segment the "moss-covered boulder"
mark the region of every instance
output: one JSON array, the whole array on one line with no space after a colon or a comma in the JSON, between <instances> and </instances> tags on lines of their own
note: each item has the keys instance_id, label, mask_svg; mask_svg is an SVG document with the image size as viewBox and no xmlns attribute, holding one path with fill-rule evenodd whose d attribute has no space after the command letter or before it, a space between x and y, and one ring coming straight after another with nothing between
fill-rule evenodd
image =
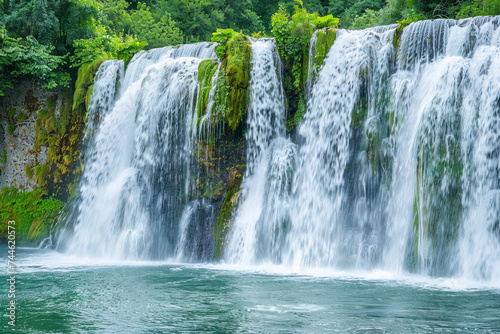
<instances>
[{"instance_id":1,"label":"moss-covered boulder","mask_svg":"<svg viewBox=\"0 0 500 334\"><path fill-rule=\"evenodd\" d=\"M318 70L322 66L327 55L336 38L337 29L333 28L329 28L324 30L320 30L316 32L317 42L316 40L315 57L316 65Z\"/></svg>"},{"instance_id":2,"label":"moss-covered boulder","mask_svg":"<svg viewBox=\"0 0 500 334\"><path fill-rule=\"evenodd\" d=\"M215 98L215 114L217 118L222 119L228 124L230 129L234 131L239 127L246 114L250 95L249 88L251 68L252 50L248 37L242 34L224 30L215 34L212 40L221 43L217 48L217 53L221 59L221 66L217 83L217 88Z\"/></svg>"},{"instance_id":3,"label":"moss-covered boulder","mask_svg":"<svg viewBox=\"0 0 500 334\"><path fill-rule=\"evenodd\" d=\"M246 114L247 108L247 104L249 97L249 91L248 91L250 79L252 54L250 42L246 36L242 34L237 34L233 39L228 42L228 46L226 51L226 55L222 62L222 66L225 74L225 85L228 87L226 120L232 130L236 130Z\"/></svg>"}]
</instances>

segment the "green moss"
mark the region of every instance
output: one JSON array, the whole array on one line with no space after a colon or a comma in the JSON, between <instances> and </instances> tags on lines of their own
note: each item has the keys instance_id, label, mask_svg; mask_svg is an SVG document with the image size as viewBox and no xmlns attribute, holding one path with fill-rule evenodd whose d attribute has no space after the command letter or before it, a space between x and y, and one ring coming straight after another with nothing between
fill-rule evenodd
<instances>
[{"instance_id":1,"label":"green moss","mask_svg":"<svg viewBox=\"0 0 500 334\"><path fill-rule=\"evenodd\" d=\"M326 31L322 30L316 32L317 39L315 52L315 56L316 64L318 68L322 66L327 55L336 38L337 29L327 29Z\"/></svg>"},{"instance_id":2,"label":"green moss","mask_svg":"<svg viewBox=\"0 0 500 334\"><path fill-rule=\"evenodd\" d=\"M14 119L16 112L17 111L13 108L11 108L8 113L8 117L11 119Z\"/></svg>"},{"instance_id":3,"label":"green moss","mask_svg":"<svg viewBox=\"0 0 500 334\"><path fill-rule=\"evenodd\" d=\"M47 184L47 177L49 170L48 166L45 164L40 164L42 165L37 165L35 169L35 181L39 187L45 187Z\"/></svg>"},{"instance_id":4,"label":"green moss","mask_svg":"<svg viewBox=\"0 0 500 334\"><path fill-rule=\"evenodd\" d=\"M229 89L226 85L226 80L225 71L221 70L218 77L216 85L217 85L216 91L214 99L215 99L215 115L217 119L225 119L225 117L228 112L228 106L227 102L228 102Z\"/></svg>"},{"instance_id":5,"label":"green moss","mask_svg":"<svg viewBox=\"0 0 500 334\"><path fill-rule=\"evenodd\" d=\"M7 159L7 157L6 150L3 150L2 159L2 163L6 163Z\"/></svg>"},{"instance_id":6,"label":"green moss","mask_svg":"<svg viewBox=\"0 0 500 334\"><path fill-rule=\"evenodd\" d=\"M286 131L289 132L291 131L300 123L304 116L306 112L306 107L302 97L301 96L298 103L298 107L295 113L294 112L294 117L286 121Z\"/></svg>"},{"instance_id":7,"label":"green moss","mask_svg":"<svg viewBox=\"0 0 500 334\"><path fill-rule=\"evenodd\" d=\"M17 116L17 120L18 122L22 122L26 119L26 115L22 113L19 113Z\"/></svg>"},{"instance_id":8,"label":"green moss","mask_svg":"<svg viewBox=\"0 0 500 334\"><path fill-rule=\"evenodd\" d=\"M227 96L227 110L225 119L232 130L236 130L246 114L248 88L250 79L251 65L251 48L250 43L247 37L241 34L237 34L233 39L229 41L225 57L222 62L226 79L225 85L228 89Z\"/></svg>"},{"instance_id":9,"label":"green moss","mask_svg":"<svg viewBox=\"0 0 500 334\"><path fill-rule=\"evenodd\" d=\"M46 118L50 115L47 109L42 109L38 111L38 118L42 120L42 122L44 122Z\"/></svg>"},{"instance_id":10,"label":"green moss","mask_svg":"<svg viewBox=\"0 0 500 334\"><path fill-rule=\"evenodd\" d=\"M14 134L16 126L13 124L8 124L8 127L7 132L9 136L12 136Z\"/></svg>"},{"instance_id":11,"label":"green moss","mask_svg":"<svg viewBox=\"0 0 500 334\"><path fill-rule=\"evenodd\" d=\"M48 97L47 104L47 109L49 114L54 114L56 106L57 98L57 94L54 94L54 95L49 98Z\"/></svg>"},{"instance_id":12,"label":"green moss","mask_svg":"<svg viewBox=\"0 0 500 334\"><path fill-rule=\"evenodd\" d=\"M43 192L39 190L28 192L22 192L13 187L11 188L3 188L0 194L0 238L6 240L8 228L7 221L15 221L16 239L16 243L21 244L36 243L49 236L50 230L52 223L57 217L64 203L63 202L52 198L42 199Z\"/></svg>"},{"instance_id":13,"label":"green moss","mask_svg":"<svg viewBox=\"0 0 500 334\"><path fill-rule=\"evenodd\" d=\"M366 99L362 97L357 103L352 111L351 126L355 128L359 127L363 124L366 119L368 111L367 101Z\"/></svg>"},{"instance_id":14,"label":"green moss","mask_svg":"<svg viewBox=\"0 0 500 334\"><path fill-rule=\"evenodd\" d=\"M92 94L94 86L93 84L89 86L87 90L85 104L87 110L90 104Z\"/></svg>"},{"instance_id":15,"label":"green moss","mask_svg":"<svg viewBox=\"0 0 500 334\"><path fill-rule=\"evenodd\" d=\"M89 87L93 84L95 74L102 63L105 59L99 59L91 63L84 64L79 68L77 80L75 84L75 90L73 98L73 110L82 107L86 109L88 100L87 95Z\"/></svg>"},{"instance_id":16,"label":"green moss","mask_svg":"<svg viewBox=\"0 0 500 334\"><path fill-rule=\"evenodd\" d=\"M41 129L36 132L36 138L34 148L36 150L38 150L40 147L45 145L48 139L46 131L42 129Z\"/></svg>"},{"instance_id":17,"label":"green moss","mask_svg":"<svg viewBox=\"0 0 500 334\"><path fill-rule=\"evenodd\" d=\"M401 38L404 28L411 24L411 23L416 21L410 18L407 18L404 20L396 22L400 25L396 28L393 38L393 45L396 51L397 50L398 50L401 43Z\"/></svg>"},{"instance_id":18,"label":"green moss","mask_svg":"<svg viewBox=\"0 0 500 334\"><path fill-rule=\"evenodd\" d=\"M198 120L198 124L201 119L206 113L210 90L212 89L212 80L215 73L217 69L218 63L216 60L211 59L207 59L200 62L198 70L198 79L200 87L198 101L197 106Z\"/></svg>"},{"instance_id":19,"label":"green moss","mask_svg":"<svg viewBox=\"0 0 500 334\"><path fill-rule=\"evenodd\" d=\"M37 118L35 122L35 128L36 130L40 130L43 126L43 122L41 118Z\"/></svg>"},{"instance_id":20,"label":"green moss","mask_svg":"<svg viewBox=\"0 0 500 334\"><path fill-rule=\"evenodd\" d=\"M445 133L436 138L423 133L418 145L417 167L416 174L417 186L414 204L414 210L415 252L414 257L418 252L418 236L424 236L429 246L432 257L422 260L429 261L431 270L440 270L441 264L434 268L432 263L444 262L453 251L458 235L459 227L462 220L462 185L463 165L461 159L461 149L459 140L453 139ZM449 131L455 134L460 132L460 121L450 123Z\"/></svg>"},{"instance_id":21,"label":"green moss","mask_svg":"<svg viewBox=\"0 0 500 334\"><path fill-rule=\"evenodd\" d=\"M229 224L232 218L233 210L238 201L241 184L242 180L242 176L238 170L234 169L230 174L230 180L227 189L225 197L219 216L213 230L213 236L215 243L215 247L214 258L219 259L222 254L226 235L229 229Z\"/></svg>"},{"instance_id":22,"label":"green moss","mask_svg":"<svg viewBox=\"0 0 500 334\"><path fill-rule=\"evenodd\" d=\"M47 153L47 162L52 163L56 163L57 161L57 148L55 144L49 144L49 147ZM55 137L49 137L49 141L54 138Z\"/></svg>"},{"instance_id":23,"label":"green moss","mask_svg":"<svg viewBox=\"0 0 500 334\"><path fill-rule=\"evenodd\" d=\"M25 173L27 178L30 179L33 177L33 172L34 174L33 168L29 165L25 165Z\"/></svg>"},{"instance_id":24,"label":"green moss","mask_svg":"<svg viewBox=\"0 0 500 334\"><path fill-rule=\"evenodd\" d=\"M57 131L57 124L56 117L54 116L50 116L45 122L45 128L48 133L55 132Z\"/></svg>"},{"instance_id":25,"label":"green moss","mask_svg":"<svg viewBox=\"0 0 500 334\"><path fill-rule=\"evenodd\" d=\"M61 136L64 136L68 131L68 127L70 123L71 119L71 115L73 102L73 96L72 91L68 88L67 88L63 90L63 105L61 109L60 116L60 127L59 132Z\"/></svg>"}]
</instances>

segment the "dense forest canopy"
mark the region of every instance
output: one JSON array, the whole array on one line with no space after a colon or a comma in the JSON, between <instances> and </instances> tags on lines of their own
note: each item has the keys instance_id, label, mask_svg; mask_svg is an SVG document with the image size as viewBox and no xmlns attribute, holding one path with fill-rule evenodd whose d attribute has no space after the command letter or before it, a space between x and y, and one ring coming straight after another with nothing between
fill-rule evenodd
<instances>
[{"instance_id":1,"label":"dense forest canopy","mask_svg":"<svg viewBox=\"0 0 500 334\"><path fill-rule=\"evenodd\" d=\"M99 58L119 58L127 60L138 50L182 43L209 41L216 30L230 28L245 34L274 35L277 30L272 27L272 14L285 11L291 16L297 6L309 13L316 13L320 16L330 15L338 19L339 27L355 29L407 20L413 21L424 19L447 18L462 18L471 16L500 14L500 0L387 0L309 0L239 0L116 0L0 0L0 93L20 78L29 78L44 88L50 88L60 85L67 86L71 82L70 73L75 80L75 70L70 69Z\"/></svg>"}]
</instances>

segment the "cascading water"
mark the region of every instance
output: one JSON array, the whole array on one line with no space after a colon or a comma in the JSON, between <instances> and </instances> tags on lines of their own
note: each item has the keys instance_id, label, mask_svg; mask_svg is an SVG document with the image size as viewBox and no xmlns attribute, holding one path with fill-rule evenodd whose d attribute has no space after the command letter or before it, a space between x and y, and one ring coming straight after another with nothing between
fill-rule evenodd
<instances>
[{"instance_id":1,"label":"cascading water","mask_svg":"<svg viewBox=\"0 0 500 334\"><path fill-rule=\"evenodd\" d=\"M110 258L163 258L174 255L177 247L179 223L183 208L187 203L192 157L191 129L196 119L195 105L198 87L197 72L201 58L215 57L213 47L206 42L174 48L169 47L139 53L130 62L113 109L99 115L103 118L85 152L85 167L80 185L81 199L77 209L79 213L75 224L73 237L64 243L67 253ZM96 76L96 87L104 87L93 95L91 105L112 99L112 85L102 86L111 79L107 73ZM102 73L113 67L117 61L109 61L102 64ZM101 95L110 97L102 100Z\"/></svg>"},{"instance_id":2,"label":"cascading water","mask_svg":"<svg viewBox=\"0 0 500 334\"><path fill-rule=\"evenodd\" d=\"M393 183L391 187L391 197L388 207L390 227L385 257L385 261L404 269L404 254L413 254L413 264L420 272L435 275L460 274L472 279L498 280L500 255L499 233L495 228L500 216L499 208L496 204L499 185L498 125L495 120L499 114L500 81L499 72L500 51L498 41L500 34L498 18L477 18L461 21L444 20L417 22L404 29L401 42L401 51L398 58L398 70L392 81L394 120L397 124L393 142L395 147ZM404 244L408 235L414 242ZM395 254L401 254L395 263Z\"/></svg>"},{"instance_id":3,"label":"cascading water","mask_svg":"<svg viewBox=\"0 0 500 334\"><path fill-rule=\"evenodd\" d=\"M270 259L277 256L281 247L283 226L286 222L287 190L291 180L290 176L294 158L295 145L285 138L285 112L283 92L279 71L282 67L272 38L252 40L252 66L250 88L251 92L250 105L248 112L246 140L247 144L247 167L244 181L242 186L244 190L240 202L226 254L229 262L251 264L258 260Z\"/></svg>"},{"instance_id":4,"label":"cascading water","mask_svg":"<svg viewBox=\"0 0 500 334\"><path fill-rule=\"evenodd\" d=\"M458 21L450 20L424 21L412 24L404 29L397 52L393 47L400 41L393 41L396 26L380 27L358 31L340 30L311 90L306 114L298 132L301 138L298 150L281 136L271 143L266 131L252 132L256 108L249 112L248 169L244 184L245 194L238 208L230 241L225 251L228 261L245 264L266 261L292 266L346 269L380 268L398 273L411 271L438 276L458 275L469 279L495 281L500 278L500 150L499 142L500 88L500 19L483 17ZM256 141L264 144L266 154L255 154L251 147ZM260 113L269 123L274 113Z\"/></svg>"},{"instance_id":5,"label":"cascading water","mask_svg":"<svg viewBox=\"0 0 500 334\"><path fill-rule=\"evenodd\" d=\"M339 30L321 69L307 87L307 112L297 132L299 145L285 137L285 102L281 78L281 64L272 39L252 39L252 65L248 114L246 126L246 172L223 256L227 262L239 264L266 262L304 268L367 269L379 268L398 273L410 271L437 276L457 275L476 280L499 281L500 275L500 18L422 21L409 25L395 42L396 25L356 31ZM176 257L178 261L197 260L201 252L210 258L211 251L198 245L196 240L213 237L210 222L217 213L203 199L188 201L193 175L200 175L192 158L195 141L210 141L213 125L222 126L211 118L219 71L213 76L206 114L197 125L196 104L198 89L197 74L200 58L215 58L212 45L200 43L176 48L167 47L137 54L123 74L123 62L105 61L97 73L87 121L85 168L80 185L80 199L72 237L61 243L69 253L118 258L155 258Z\"/></svg>"},{"instance_id":6,"label":"cascading water","mask_svg":"<svg viewBox=\"0 0 500 334\"><path fill-rule=\"evenodd\" d=\"M391 40L394 28L380 33L370 30L352 32L341 30L337 33L337 38L325 61L311 95L306 115L298 133L304 137L304 143L299 150L298 165L293 187L292 223L284 252L285 263L296 266L317 267L354 266L378 255L373 248L377 246L383 217L380 208L379 179L374 176L373 168L365 152L371 136L377 136L376 130L383 117L383 110L377 103L374 87L388 76L390 68L388 64L393 51ZM362 127L358 140L353 142L353 127ZM361 124L358 119L363 112L368 122ZM357 147L359 141L364 142L365 148ZM345 171L349 165L352 171Z\"/></svg>"}]
</instances>

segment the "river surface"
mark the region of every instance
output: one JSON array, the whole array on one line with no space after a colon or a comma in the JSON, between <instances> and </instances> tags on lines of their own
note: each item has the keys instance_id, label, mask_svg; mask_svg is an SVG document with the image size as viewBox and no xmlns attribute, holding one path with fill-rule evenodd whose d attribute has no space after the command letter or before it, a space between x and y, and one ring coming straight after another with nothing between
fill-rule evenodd
<instances>
[{"instance_id":1,"label":"river surface","mask_svg":"<svg viewBox=\"0 0 500 334\"><path fill-rule=\"evenodd\" d=\"M296 271L278 266L238 267L221 264L179 264L164 262L122 262L86 260L38 249L18 248L16 254L18 270L16 282L16 331L22 333L189 333L193 332L214 333L330 333L334 332L371 333L426 333L431 332L454 333L492 333L500 331L500 288L450 278L444 279L419 276L397 276L383 271L359 272L355 273L341 272ZM6 280L7 249L2 248L1 279ZM11 332L4 312L0 332ZM7 283L0 298L3 310L7 304Z\"/></svg>"}]
</instances>

